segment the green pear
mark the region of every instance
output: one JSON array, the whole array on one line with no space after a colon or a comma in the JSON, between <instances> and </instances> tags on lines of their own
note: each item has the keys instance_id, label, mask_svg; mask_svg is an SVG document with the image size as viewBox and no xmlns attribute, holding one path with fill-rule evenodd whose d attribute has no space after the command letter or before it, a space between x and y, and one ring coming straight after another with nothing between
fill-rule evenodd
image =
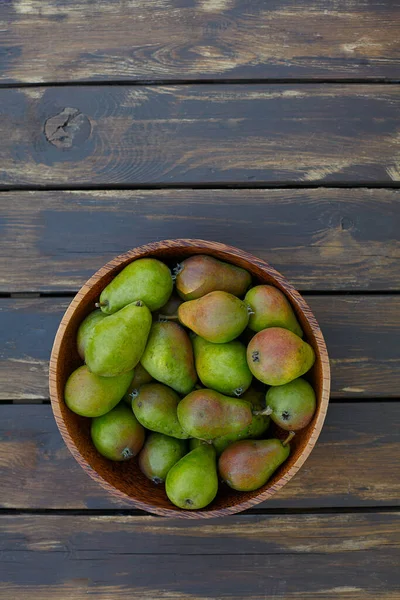
<instances>
[{"instance_id":1,"label":"green pear","mask_svg":"<svg viewBox=\"0 0 400 600\"><path fill-rule=\"evenodd\" d=\"M180 439L186 439L190 437L183 429L178 420L177 413L177 409L180 399L176 392L170 388L160 383L149 383L141 386L136 395L132 401L132 409L136 417L141 424L149 430Z\"/></svg>"},{"instance_id":2,"label":"green pear","mask_svg":"<svg viewBox=\"0 0 400 600\"><path fill-rule=\"evenodd\" d=\"M286 384L304 374L314 365L315 355L313 348L294 333L286 329L274 327L263 330L256 334L248 344L247 353L247 361L252 374L263 383L274 386Z\"/></svg>"},{"instance_id":3,"label":"green pear","mask_svg":"<svg viewBox=\"0 0 400 600\"><path fill-rule=\"evenodd\" d=\"M261 440L242 440L234 443L224 450L220 457L218 466L221 477L230 487L238 491L253 491L259 488L265 484L277 468L287 459L290 453L289 441L294 436L293 431L284 442L277 439Z\"/></svg>"},{"instance_id":4,"label":"green pear","mask_svg":"<svg viewBox=\"0 0 400 600\"><path fill-rule=\"evenodd\" d=\"M140 300L124 307L121 310L96 324L86 347L86 362L90 370L95 374L107 377L113 377L133 369L139 361L145 348L152 323L152 319L150 311Z\"/></svg>"},{"instance_id":5,"label":"green pear","mask_svg":"<svg viewBox=\"0 0 400 600\"><path fill-rule=\"evenodd\" d=\"M189 441L189 449L190 451L200 446L206 444L210 444L207 441L194 438L191 438Z\"/></svg>"},{"instance_id":6,"label":"green pear","mask_svg":"<svg viewBox=\"0 0 400 600\"><path fill-rule=\"evenodd\" d=\"M230 342L241 334L246 327L249 319L249 314L247 305L235 296L223 291L214 291L198 299L185 302L178 307L178 316L181 323L208 341L216 343L223 343Z\"/></svg>"},{"instance_id":7,"label":"green pear","mask_svg":"<svg viewBox=\"0 0 400 600\"><path fill-rule=\"evenodd\" d=\"M227 397L213 390L207 389L203 389L192 392L179 402L177 412L179 421L183 430L190 434L187 436L205 440L212 440L217 437L230 433L239 432L250 424L252 420L252 409L251 404L240 399Z\"/></svg>"},{"instance_id":8,"label":"green pear","mask_svg":"<svg viewBox=\"0 0 400 600\"><path fill-rule=\"evenodd\" d=\"M81 366L72 373L68 379L65 387L64 396L66 404L73 412L82 416L89 417L95 417L100 416L108 412L118 404L128 388L133 377L133 371L127 372L121 375L114 377L102 377L90 372L87 366Z\"/></svg>"},{"instance_id":9,"label":"green pear","mask_svg":"<svg viewBox=\"0 0 400 600\"><path fill-rule=\"evenodd\" d=\"M166 492L169 499L172 503L182 509L197 510L203 508L212 502L216 495L218 490L218 479L216 467L215 449L210 445L203 445L188 453L175 464L170 470L167 475L166 482Z\"/></svg>"},{"instance_id":10,"label":"green pear","mask_svg":"<svg viewBox=\"0 0 400 600\"><path fill-rule=\"evenodd\" d=\"M91 434L92 440L98 452L107 458L114 461L124 461L129 459L138 454L142 448L145 438L145 433L144 428L140 425L130 409L123 404L120 404L105 415L94 418L91 427Z\"/></svg>"},{"instance_id":11,"label":"green pear","mask_svg":"<svg viewBox=\"0 0 400 600\"><path fill-rule=\"evenodd\" d=\"M297 320L289 301L283 293L275 287L270 285L260 285L252 288L248 291L245 297L245 301L250 307L252 312L249 319L249 328L254 331L257 332L270 327L281 327L289 330L301 337L303 336L302 330Z\"/></svg>"},{"instance_id":12,"label":"green pear","mask_svg":"<svg viewBox=\"0 0 400 600\"><path fill-rule=\"evenodd\" d=\"M228 292L236 296L243 296L251 283L251 277L249 273L240 267L227 263L206 255L196 255L184 260L176 269L176 287L179 295L185 300L191 300L199 298L213 291L223 291Z\"/></svg>"},{"instance_id":13,"label":"green pear","mask_svg":"<svg viewBox=\"0 0 400 600\"><path fill-rule=\"evenodd\" d=\"M172 292L173 286L173 281L170 271L166 265L157 259L151 258L143 258L134 261L124 268L106 287L101 294L99 304L102 311L107 314L112 314L121 309L125 306L141 299L151 311L157 310L167 302Z\"/></svg>"},{"instance_id":14,"label":"green pear","mask_svg":"<svg viewBox=\"0 0 400 600\"><path fill-rule=\"evenodd\" d=\"M246 355L246 348L240 341L233 341L222 344L217 344L210 342L199 336L195 336L192 340L197 373L202 383L205 387L213 389L223 394L231 396L240 396L247 390L251 383L252 379L252 375L247 364Z\"/></svg>"},{"instance_id":15,"label":"green pear","mask_svg":"<svg viewBox=\"0 0 400 600\"><path fill-rule=\"evenodd\" d=\"M85 360L85 351L88 341L90 338L96 324L107 316L99 308L89 314L82 322L78 330L77 335L77 346L78 352L82 360Z\"/></svg>"},{"instance_id":16,"label":"green pear","mask_svg":"<svg viewBox=\"0 0 400 600\"><path fill-rule=\"evenodd\" d=\"M179 324L171 322L159 322L153 324L146 347L140 362L143 366L153 378L169 386L181 394L186 394L192 390L197 379L194 363L193 351L191 342L186 332Z\"/></svg>"},{"instance_id":17,"label":"green pear","mask_svg":"<svg viewBox=\"0 0 400 600\"><path fill-rule=\"evenodd\" d=\"M136 392L143 384L152 382L153 380L152 376L144 369L140 362L135 366L134 372L134 376L130 385L128 389L123 398L124 402L130 407L132 402L132 394L134 391L134 396L136 396Z\"/></svg>"},{"instance_id":18,"label":"green pear","mask_svg":"<svg viewBox=\"0 0 400 600\"><path fill-rule=\"evenodd\" d=\"M291 430L296 431L307 426L311 420L315 412L316 406L316 398L315 393L311 385L305 380L300 377L288 383L280 386L271 387L266 394L266 401L267 407L271 412L271 419L280 427L285 430Z\"/></svg>"},{"instance_id":19,"label":"green pear","mask_svg":"<svg viewBox=\"0 0 400 600\"><path fill-rule=\"evenodd\" d=\"M261 437L268 429L270 422L270 418L266 413L264 398L265 395L263 391L258 391L253 388L249 388L241 397L241 399L251 403L253 408L253 414L251 423L239 432L227 434L223 436L214 439L213 443L218 455L219 455L232 443L242 439L256 439Z\"/></svg>"},{"instance_id":20,"label":"green pear","mask_svg":"<svg viewBox=\"0 0 400 600\"><path fill-rule=\"evenodd\" d=\"M145 476L157 484L164 482L169 471L177 461L181 459L186 454L187 448L187 441L167 436L160 433L153 432L147 438L143 448L140 453L138 460L139 467Z\"/></svg>"}]
</instances>

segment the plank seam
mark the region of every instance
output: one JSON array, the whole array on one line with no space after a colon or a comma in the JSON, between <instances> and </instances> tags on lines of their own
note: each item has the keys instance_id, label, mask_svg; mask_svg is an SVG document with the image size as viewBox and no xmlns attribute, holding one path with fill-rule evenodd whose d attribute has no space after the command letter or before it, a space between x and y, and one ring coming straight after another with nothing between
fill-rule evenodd
<instances>
[{"instance_id":1,"label":"plank seam","mask_svg":"<svg viewBox=\"0 0 400 600\"><path fill-rule=\"evenodd\" d=\"M177 183L141 184L136 185L130 184L110 184L106 183L98 184L84 184L80 183L75 185L71 184L67 186L63 184L55 184L51 185L43 184L25 184L7 185L0 182L0 193L15 192L66 191L82 192L93 191L126 191L169 190L228 190L237 189L241 190L296 189L303 190L320 188L323 189L379 189L385 190L400 189L400 183L396 181L368 182L355 182L347 181L342 183L338 182L333 183L317 181L313 183L308 182L284 183L280 181L274 182L238 182L220 183L216 182L210 183Z\"/></svg>"},{"instance_id":2,"label":"plank seam","mask_svg":"<svg viewBox=\"0 0 400 600\"><path fill-rule=\"evenodd\" d=\"M276 85L278 84L287 85L397 85L400 83L400 79L384 77L358 78L314 78L230 78L218 79L214 78L202 79L176 79L172 78L164 79L141 79L137 80L125 79L106 80L96 81L78 81L38 82L4 82L0 83L0 89L32 88L57 87L92 87L125 86L140 87L138 86L154 87L158 86L229 85Z\"/></svg>"},{"instance_id":3,"label":"plank seam","mask_svg":"<svg viewBox=\"0 0 400 600\"><path fill-rule=\"evenodd\" d=\"M375 505L377 506L363 507L358 506L346 507L304 508L290 508L282 509L278 508L264 509L252 509L231 516L234 518L259 515L261 516L288 515L313 515L358 514L391 513L400 513L400 505ZM152 516L156 519L161 519L165 518L147 512L134 509L30 509L8 508L6 509L0 509L0 518L3 516L76 516L109 516L113 517L126 516Z\"/></svg>"}]
</instances>

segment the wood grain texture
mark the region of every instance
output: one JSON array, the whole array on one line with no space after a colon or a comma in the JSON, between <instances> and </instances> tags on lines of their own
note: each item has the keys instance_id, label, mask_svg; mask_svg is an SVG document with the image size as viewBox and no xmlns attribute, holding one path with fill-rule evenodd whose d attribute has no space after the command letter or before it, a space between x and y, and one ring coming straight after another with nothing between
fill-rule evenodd
<instances>
[{"instance_id":1,"label":"wood grain texture","mask_svg":"<svg viewBox=\"0 0 400 600\"><path fill-rule=\"evenodd\" d=\"M398 475L398 456L400 403L378 402L331 404L322 433L311 455L299 473L271 499L259 506L264 509L306 508L311 509L345 507L400 506L400 481ZM50 406L46 405L3 405L0 409L0 508L7 509L97 509L128 508L127 504L113 497L87 476L70 454L57 429Z\"/></svg>"},{"instance_id":2,"label":"wood grain texture","mask_svg":"<svg viewBox=\"0 0 400 600\"><path fill-rule=\"evenodd\" d=\"M1 185L7 188L24 185L35 186L125 185L274 184L286 183L385 184L400 181L400 148L398 130L400 126L400 86L332 85L277 85L102 86L0 89Z\"/></svg>"},{"instance_id":3,"label":"wood grain texture","mask_svg":"<svg viewBox=\"0 0 400 600\"><path fill-rule=\"evenodd\" d=\"M400 384L399 327L400 297L388 295L366 296L307 296L306 299L320 324L326 341L330 357L332 373L332 386L331 393L333 398L350 398L399 397ZM56 330L70 300L54 298L11 299L1 298L0 303L0 400L32 401L48 399L48 361Z\"/></svg>"},{"instance_id":4,"label":"wood grain texture","mask_svg":"<svg viewBox=\"0 0 400 600\"><path fill-rule=\"evenodd\" d=\"M375 598L398 600L400 590L397 573L399 546L399 513L382 513L377 514L253 516L210 521L206 524L195 522L182 526L182 522L151 517L115 516L12 516L0 518L2 567L7 569L0 591L1 598L45 600L52 598L82 599L93 593L97 598L121 600L127 597L142 600L219 600L251 598L257 600L338 600L371 600Z\"/></svg>"},{"instance_id":5,"label":"wood grain texture","mask_svg":"<svg viewBox=\"0 0 400 600\"><path fill-rule=\"evenodd\" d=\"M288 78L400 78L400 52L398 42L399 15L396 4L387 0L370 0L366 3L322 0L315 2L307 0L300 5L294 0L267 2L254 0L250 3L240 0L167 0L126 2L121 0L98 0L89 3L82 0L74 0L67 3L56 0L16 0L2 4L0 15L3 24L0 60L1 82L58 82L112 80L215 79Z\"/></svg>"},{"instance_id":6,"label":"wood grain texture","mask_svg":"<svg viewBox=\"0 0 400 600\"><path fill-rule=\"evenodd\" d=\"M194 238L213 239L240 247L269 262L281 272L300 290L400 290L400 190L378 189L315 189L226 190L195 190L185 189L134 191L58 192L0 192L0 254L5 259L0 262L0 292L38 291L43 292L76 292L97 269L117 255L149 241L185 236Z\"/></svg>"},{"instance_id":7,"label":"wood grain texture","mask_svg":"<svg viewBox=\"0 0 400 600\"><path fill-rule=\"evenodd\" d=\"M89 475L116 497L129 501L133 507L163 516L171 516L192 519L225 516L246 510L271 497L297 473L311 453L323 426L330 398L330 364L325 342L318 323L304 299L279 272L267 263L243 250L217 242L192 239L177 239L151 243L138 247L113 259L97 271L83 286L72 301L62 319L56 334L51 354L49 370L49 387L52 409L60 432L67 446L76 460ZM77 350L76 339L78 329L83 320L94 308L102 291L126 266L139 259L149 257L157 258L168 264L174 264L190 256L204 253L247 270L255 283L273 285L285 294L293 309L307 341L315 352L315 361L307 376L315 391L316 407L312 419L306 427L298 431L290 443L290 454L264 485L255 490L239 493L226 485L219 485L217 495L208 506L200 510L183 510L172 503L163 489L149 481L139 468L137 460L113 463L99 454L92 443L88 420L75 414L67 408L64 397L64 390L69 377L82 362ZM272 436L285 440L288 433L272 423L270 427Z\"/></svg>"}]
</instances>

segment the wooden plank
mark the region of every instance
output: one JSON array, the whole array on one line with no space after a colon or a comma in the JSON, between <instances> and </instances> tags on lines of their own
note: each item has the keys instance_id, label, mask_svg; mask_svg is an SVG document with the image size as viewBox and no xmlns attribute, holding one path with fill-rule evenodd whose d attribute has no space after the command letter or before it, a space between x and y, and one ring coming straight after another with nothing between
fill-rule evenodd
<instances>
[{"instance_id":1,"label":"wooden plank","mask_svg":"<svg viewBox=\"0 0 400 600\"><path fill-rule=\"evenodd\" d=\"M294 78L400 78L400 53L398 41L399 19L398 6L389 0L372 0L362 3L322 0L316 3L306 0L300 5L294 0L273 2L234 0L160 0L149 3L142 0L128 3L120 0L98 0L88 3L81 0L73 0L66 3L56 0L16 0L2 4L0 16L2 23L2 51L0 55L1 82L51 82L121 80Z\"/></svg>"},{"instance_id":2,"label":"wooden plank","mask_svg":"<svg viewBox=\"0 0 400 600\"><path fill-rule=\"evenodd\" d=\"M0 184L8 188L19 186L142 185L255 184L296 184L323 183L348 184L389 183L400 180L400 146L396 131L400 126L400 86L330 85L191 85L187 86L66 86L0 90L0 134L2 139Z\"/></svg>"},{"instance_id":3,"label":"wooden plank","mask_svg":"<svg viewBox=\"0 0 400 600\"><path fill-rule=\"evenodd\" d=\"M0 193L0 254L4 259L0 265L0 291L76 292L93 273L115 256L149 241L183 237L215 240L242 248L266 260L285 275L299 290L400 290L400 189L317 189L215 190L170 189L141 191L49 192L14 192Z\"/></svg>"},{"instance_id":4,"label":"wooden plank","mask_svg":"<svg viewBox=\"0 0 400 600\"><path fill-rule=\"evenodd\" d=\"M400 506L400 481L398 475L398 457L400 404L391 402L350 403L342 404L332 404L320 438L310 457L299 473L279 493L259 507L266 509L395 506ZM96 509L125 508L130 507L106 492L83 471L69 453L58 431L49 405L2 405L0 411L0 509Z\"/></svg>"},{"instance_id":5,"label":"wooden plank","mask_svg":"<svg viewBox=\"0 0 400 600\"><path fill-rule=\"evenodd\" d=\"M312 308L325 336L332 366L332 397L355 397L359 398L390 397L400 397L399 319L400 307L400 295L357 296L307 296L307 300ZM47 298L17 299L3 297L0 301L0 399L25 401L48 399L48 361L57 327L69 303L69 299Z\"/></svg>"},{"instance_id":6,"label":"wooden plank","mask_svg":"<svg viewBox=\"0 0 400 600\"><path fill-rule=\"evenodd\" d=\"M347 600L398 599L400 591L398 575L399 529L399 513L382 513L372 514L318 515L282 515L231 517L200 524L150 517L116 516L3 516L0 521L2 532L0 544L5 581L0 585L0 597L18 600L27 597L37 599L63 598L80 599L92 593L98 598L121 600L127 597L146 600L173 599L221 600L251 598L257 600L286 599Z\"/></svg>"}]
</instances>

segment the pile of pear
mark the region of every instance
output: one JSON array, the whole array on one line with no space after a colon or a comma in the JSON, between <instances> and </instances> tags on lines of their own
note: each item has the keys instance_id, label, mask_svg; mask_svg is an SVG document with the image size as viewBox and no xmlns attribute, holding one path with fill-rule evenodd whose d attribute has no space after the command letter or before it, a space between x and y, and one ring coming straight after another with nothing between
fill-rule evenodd
<instances>
[{"instance_id":1,"label":"pile of pear","mask_svg":"<svg viewBox=\"0 0 400 600\"><path fill-rule=\"evenodd\" d=\"M170 501L182 509L195 510L202 509L213 501L218 491L219 480L238 491L253 491L263 486L290 454L290 441L296 431L308 426L317 407L314 389L303 376L314 365L315 357L312 347L302 339L303 333L292 307L284 294L272 285L252 285L251 276L246 270L206 255L195 255L184 260L172 271L160 260L153 258L138 259L127 266L104 288L95 309L82 322L77 333L77 350L84 364L71 374L65 386L65 402L69 409L81 416L91 418L91 439L98 452L111 461L126 461L136 456L141 472L155 484L165 484L165 491ZM272 419L283 435L268 440L268 431Z\"/></svg>"}]
</instances>

